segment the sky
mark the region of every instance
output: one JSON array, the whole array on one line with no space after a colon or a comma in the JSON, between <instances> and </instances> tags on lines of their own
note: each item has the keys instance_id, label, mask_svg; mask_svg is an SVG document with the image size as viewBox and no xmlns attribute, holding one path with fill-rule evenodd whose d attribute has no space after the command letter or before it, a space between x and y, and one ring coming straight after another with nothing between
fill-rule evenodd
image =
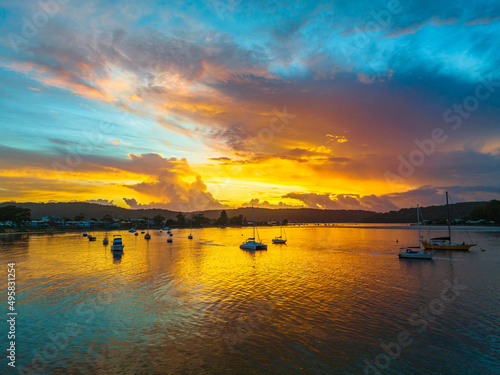
<instances>
[{"instance_id":1,"label":"sky","mask_svg":"<svg viewBox=\"0 0 500 375\"><path fill-rule=\"evenodd\" d=\"M260 207L307 207L329 209L362 209L380 211L442 203L443 193L448 190L455 201L500 199L500 5L499 1L397 0L302 1L298 2L229 0L201 1L80 1L74 0L0 1L0 201L35 202L64 201L87 201L133 208L157 207L180 211L228 208L252 205Z\"/></svg>"}]
</instances>

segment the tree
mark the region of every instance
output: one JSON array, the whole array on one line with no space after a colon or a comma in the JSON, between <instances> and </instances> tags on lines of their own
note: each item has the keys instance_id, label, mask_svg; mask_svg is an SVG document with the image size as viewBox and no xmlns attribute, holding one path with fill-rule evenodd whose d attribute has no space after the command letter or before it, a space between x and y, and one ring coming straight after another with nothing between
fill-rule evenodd
<instances>
[{"instance_id":1,"label":"tree","mask_svg":"<svg viewBox=\"0 0 500 375\"><path fill-rule=\"evenodd\" d=\"M12 205L0 207L0 221L11 221L17 225L17 226L21 226L25 221L31 221L31 210L27 208L24 208Z\"/></svg>"},{"instance_id":2,"label":"tree","mask_svg":"<svg viewBox=\"0 0 500 375\"><path fill-rule=\"evenodd\" d=\"M179 212L176 216L177 220L177 225L182 226L184 226L186 223L186 216L182 213Z\"/></svg>"},{"instance_id":3,"label":"tree","mask_svg":"<svg viewBox=\"0 0 500 375\"><path fill-rule=\"evenodd\" d=\"M219 218L217 219L216 223L219 225L223 226L227 225L229 221L227 213L225 210L222 210Z\"/></svg>"},{"instance_id":4,"label":"tree","mask_svg":"<svg viewBox=\"0 0 500 375\"><path fill-rule=\"evenodd\" d=\"M74 221L81 221L85 220L86 216L85 214L81 213L79 214L74 217Z\"/></svg>"},{"instance_id":5,"label":"tree","mask_svg":"<svg viewBox=\"0 0 500 375\"><path fill-rule=\"evenodd\" d=\"M113 223L114 221L114 220L111 214L105 214L102 219L102 221L109 223Z\"/></svg>"},{"instance_id":6,"label":"tree","mask_svg":"<svg viewBox=\"0 0 500 375\"><path fill-rule=\"evenodd\" d=\"M153 221L157 223L158 224L163 224L165 220L165 217L163 215L159 214L153 217Z\"/></svg>"},{"instance_id":7,"label":"tree","mask_svg":"<svg viewBox=\"0 0 500 375\"><path fill-rule=\"evenodd\" d=\"M243 215L239 215L239 216L232 217L229 222L232 225L242 225L243 223Z\"/></svg>"},{"instance_id":8,"label":"tree","mask_svg":"<svg viewBox=\"0 0 500 375\"><path fill-rule=\"evenodd\" d=\"M500 201L496 200L492 200L484 205L473 209L470 214L470 220L479 220L483 219L489 221L495 221L496 223L500 223Z\"/></svg>"},{"instance_id":9,"label":"tree","mask_svg":"<svg viewBox=\"0 0 500 375\"><path fill-rule=\"evenodd\" d=\"M200 213L192 216L191 221L192 219L192 225L195 227L199 227L205 224L210 223L210 219L209 219L203 216L205 215Z\"/></svg>"}]
</instances>

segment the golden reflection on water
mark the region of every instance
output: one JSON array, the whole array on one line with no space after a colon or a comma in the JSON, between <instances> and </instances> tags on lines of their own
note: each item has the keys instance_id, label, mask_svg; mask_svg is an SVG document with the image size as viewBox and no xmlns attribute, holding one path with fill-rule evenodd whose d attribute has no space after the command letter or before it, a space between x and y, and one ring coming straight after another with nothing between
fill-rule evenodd
<instances>
[{"instance_id":1,"label":"golden reflection on water","mask_svg":"<svg viewBox=\"0 0 500 375\"><path fill-rule=\"evenodd\" d=\"M48 332L61 330L63 319L79 321L83 330L72 339L72 346L60 352L46 369L53 374L70 365L78 371L106 370L112 373L220 373L275 372L281 368L312 368L319 363L324 371L362 371L363 358L377 353L379 342L396 336L401 329L408 326L408 318L423 301L429 301L439 294L444 279L458 277L481 290L477 277L493 277L498 282L494 266L499 263L498 253L440 253L430 262L401 260L397 258L399 247L414 244L416 232L404 227L369 228L308 226L287 228L288 244L274 246L270 240L279 233L277 228L259 228L260 236L268 246L268 250L253 253L240 250L238 245L251 234L251 228L212 228L193 230L194 239L188 240L189 230L173 230L173 243L167 243L167 232L151 231L151 241L124 231L107 233L111 243L113 234L122 234L125 247L121 257L102 244L105 232L91 232L98 239L92 242L78 233L21 236L2 247L2 258L15 261L20 279L18 306L25 321L23 358L29 362L32 349L47 341ZM459 322L465 305L469 311L478 305L464 299L449 308ZM74 309L81 304L94 316L90 322L80 323ZM484 233L476 234L493 249L499 250L497 238ZM255 328L248 332L240 327L251 317L257 318ZM435 327L438 332L446 332L445 323ZM427 362L439 361L438 356L428 355ZM482 275L471 277L473 271L480 267ZM460 340L452 335L442 340ZM393 368L394 374L400 369L401 363ZM245 338L234 343L234 337ZM421 340L431 340L426 335Z\"/></svg>"}]
</instances>

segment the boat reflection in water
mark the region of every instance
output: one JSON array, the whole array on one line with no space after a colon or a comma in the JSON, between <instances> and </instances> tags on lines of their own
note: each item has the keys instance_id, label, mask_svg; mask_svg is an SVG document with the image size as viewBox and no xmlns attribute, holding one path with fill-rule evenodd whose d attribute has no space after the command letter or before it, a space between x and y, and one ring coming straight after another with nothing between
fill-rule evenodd
<instances>
[{"instance_id":1,"label":"boat reflection in water","mask_svg":"<svg viewBox=\"0 0 500 375\"><path fill-rule=\"evenodd\" d=\"M112 262L116 264L121 263L122 258L123 254L123 251L112 251L113 260L114 261Z\"/></svg>"},{"instance_id":2,"label":"boat reflection in water","mask_svg":"<svg viewBox=\"0 0 500 375\"><path fill-rule=\"evenodd\" d=\"M244 251L240 249L242 229L228 227L223 232L218 228L199 228L192 232L197 241L187 239L190 229L176 229L176 243L166 244L167 236L153 236L149 242L122 231L123 245L127 239L127 253L112 252L100 244L92 243L75 234L0 236L0 261L4 264L15 261L25 292L19 293L25 334L18 346L19 368L45 374L224 374L374 374L376 369L382 374L421 374L500 374L500 343L498 304L500 297L500 227L472 228L474 238L488 251L444 252L434 256L433 260L399 260L396 240L410 236L415 241L416 227L410 231L406 225L367 225L307 226L285 227L291 240L284 246L270 244L277 233L278 227L257 227L261 238L269 238L268 251ZM393 360L381 346L392 348L403 330L416 342L402 349L400 357ZM79 333L55 356L49 347L68 330ZM40 372L32 367L33 350L39 353L45 367ZM387 370L378 367L381 352L392 360ZM438 315L443 289L450 301L442 314ZM417 332L422 326L409 323L412 316L415 322L429 322L426 332ZM464 232L456 232L455 242L468 240ZM104 230L91 232L101 241L104 237ZM113 233L109 232L109 246L113 245Z\"/></svg>"}]
</instances>

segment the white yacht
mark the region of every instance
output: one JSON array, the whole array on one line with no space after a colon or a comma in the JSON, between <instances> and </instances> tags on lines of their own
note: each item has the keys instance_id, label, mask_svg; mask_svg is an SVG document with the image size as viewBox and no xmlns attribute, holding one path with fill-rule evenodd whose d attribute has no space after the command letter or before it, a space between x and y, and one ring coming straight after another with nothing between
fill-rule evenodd
<instances>
[{"instance_id":1,"label":"white yacht","mask_svg":"<svg viewBox=\"0 0 500 375\"><path fill-rule=\"evenodd\" d=\"M400 258L423 259L432 259L432 258L434 254L432 253L422 252L421 250L420 243L421 239L420 232L420 216L419 207L417 204L417 218L418 232L418 236L419 246L415 246L403 248L400 249L405 249L405 252L401 252L399 255Z\"/></svg>"}]
</instances>

